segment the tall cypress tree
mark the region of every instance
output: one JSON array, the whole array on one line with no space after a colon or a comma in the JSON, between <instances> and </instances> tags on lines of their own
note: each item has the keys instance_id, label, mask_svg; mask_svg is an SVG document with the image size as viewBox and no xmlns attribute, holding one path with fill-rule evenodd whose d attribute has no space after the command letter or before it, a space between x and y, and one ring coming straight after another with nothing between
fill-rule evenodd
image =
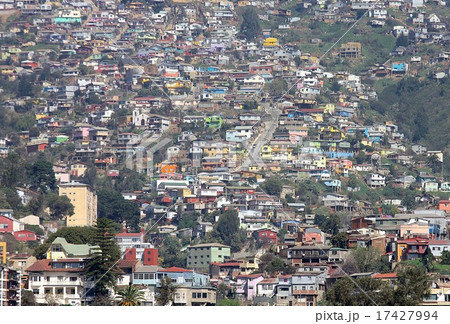
<instances>
[{"instance_id":1,"label":"tall cypress tree","mask_svg":"<svg viewBox=\"0 0 450 324\"><path fill-rule=\"evenodd\" d=\"M95 283L94 292L96 297L108 296L110 288L115 289L117 279L120 275L120 270L116 263L121 257L120 249L113 239L115 234L115 223L109 219L103 218L98 218L96 226L96 232L94 240L94 244L98 245L100 249L89 261L86 267L86 277L93 279Z\"/></svg>"}]
</instances>

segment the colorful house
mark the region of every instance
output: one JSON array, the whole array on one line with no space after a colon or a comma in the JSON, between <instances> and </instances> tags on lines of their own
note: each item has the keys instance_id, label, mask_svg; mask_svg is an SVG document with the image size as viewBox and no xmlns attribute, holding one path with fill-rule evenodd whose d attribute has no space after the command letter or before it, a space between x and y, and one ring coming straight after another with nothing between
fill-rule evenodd
<instances>
[{"instance_id":1,"label":"colorful house","mask_svg":"<svg viewBox=\"0 0 450 324\"><path fill-rule=\"evenodd\" d=\"M264 40L263 46L270 47L278 46L278 39L276 38L269 37Z\"/></svg>"}]
</instances>

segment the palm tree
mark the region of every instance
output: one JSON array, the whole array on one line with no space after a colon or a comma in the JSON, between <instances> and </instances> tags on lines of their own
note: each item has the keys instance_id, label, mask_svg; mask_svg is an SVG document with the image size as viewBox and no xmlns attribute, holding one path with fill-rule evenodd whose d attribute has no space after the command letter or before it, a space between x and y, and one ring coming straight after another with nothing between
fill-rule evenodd
<instances>
[{"instance_id":1,"label":"palm tree","mask_svg":"<svg viewBox=\"0 0 450 324\"><path fill-rule=\"evenodd\" d=\"M121 299L119 302L119 306L136 306L140 305L144 298L144 293L138 289L135 285L130 285L125 288L119 291L118 294L119 295Z\"/></svg>"}]
</instances>

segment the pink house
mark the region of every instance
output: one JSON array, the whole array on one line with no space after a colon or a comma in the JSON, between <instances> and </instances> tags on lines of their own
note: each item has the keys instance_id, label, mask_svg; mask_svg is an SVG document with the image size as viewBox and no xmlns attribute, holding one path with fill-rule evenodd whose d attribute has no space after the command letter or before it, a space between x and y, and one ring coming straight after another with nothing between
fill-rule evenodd
<instances>
[{"instance_id":1,"label":"pink house","mask_svg":"<svg viewBox=\"0 0 450 324\"><path fill-rule=\"evenodd\" d=\"M247 300L253 300L257 293L257 284L263 280L264 280L264 277L260 274L251 274L249 275L238 275L236 278L237 282L236 283L236 293L245 296Z\"/></svg>"}]
</instances>

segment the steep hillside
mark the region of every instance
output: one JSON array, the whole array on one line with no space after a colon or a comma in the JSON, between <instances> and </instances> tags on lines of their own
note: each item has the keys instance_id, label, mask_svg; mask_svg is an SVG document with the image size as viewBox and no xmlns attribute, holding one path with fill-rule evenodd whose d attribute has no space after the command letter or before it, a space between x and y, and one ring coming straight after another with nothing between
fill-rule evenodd
<instances>
[{"instance_id":1,"label":"steep hillside","mask_svg":"<svg viewBox=\"0 0 450 324\"><path fill-rule=\"evenodd\" d=\"M421 81L416 78L409 77L403 79L398 82L387 85L379 94L379 101L371 103L371 108L375 110L381 114L393 119L399 126L401 131L412 141L426 144L430 149L441 150L450 147L450 134L449 130L450 120L450 81L447 77L444 81L426 80Z\"/></svg>"}]
</instances>

